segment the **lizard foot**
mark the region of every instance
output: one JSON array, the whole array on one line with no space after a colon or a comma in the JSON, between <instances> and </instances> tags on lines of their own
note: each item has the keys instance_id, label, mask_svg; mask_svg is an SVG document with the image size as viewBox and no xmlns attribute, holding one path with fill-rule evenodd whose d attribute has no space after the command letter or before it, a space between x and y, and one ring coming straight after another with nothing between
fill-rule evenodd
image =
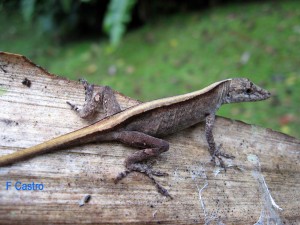
<instances>
[{"instance_id":1,"label":"lizard foot","mask_svg":"<svg viewBox=\"0 0 300 225\"><path fill-rule=\"evenodd\" d=\"M226 173L226 165L221 157L233 159L236 157L234 156L220 151L221 147L222 149L222 145L221 143L214 153L211 160L216 166L215 158L217 158L219 162L220 167L222 167L225 171Z\"/></svg>"},{"instance_id":2,"label":"lizard foot","mask_svg":"<svg viewBox=\"0 0 300 225\"><path fill-rule=\"evenodd\" d=\"M94 89L94 85L90 85L85 79L81 78L80 77L79 82L81 82L84 87L85 91L85 101L89 100L92 97ZM70 105L72 110L79 112L80 110L78 106L74 104L70 103L72 102L67 101L66 103Z\"/></svg>"},{"instance_id":3,"label":"lizard foot","mask_svg":"<svg viewBox=\"0 0 300 225\"><path fill-rule=\"evenodd\" d=\"M167 197L170 197L172 200L172 197L164 187L157 182L153 176L166 176L169 174L159 171L152 170L152 169L150 166L143 164L136 163L129 166L128 167L124 172L119 173L115 180L115 183L117 183L124 178L130 173L136 171L134 172L138 172L142 173L150 178L154 184L158 191L158 192Z\"/></svg>"}]
</instances>

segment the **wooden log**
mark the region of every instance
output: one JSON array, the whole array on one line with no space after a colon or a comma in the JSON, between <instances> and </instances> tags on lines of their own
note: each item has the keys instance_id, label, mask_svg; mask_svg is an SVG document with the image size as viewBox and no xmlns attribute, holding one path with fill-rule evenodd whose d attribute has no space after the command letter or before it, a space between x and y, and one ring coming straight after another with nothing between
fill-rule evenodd
<instances>
[{"instance_id":1,"label":"wooden log","mask_svg":"<svg viewBox=\"0 0 300 225\"><path fill-rule=\"evenodd\" d=\"M200 124L166 138L170 143L170 150L153 162L155 169L170 173L168 177L157 178L161 184L168 189L174 199L171 200L161 196L148 178L138 173L132 173L119 184L114 184L113 180L119 172L124 171L123 160L135 150L118 143L110 143L92 144L42 155L13 165L0 168L0 223L4 224L71 223L126 224L300 224L300 169L299 165L300 149L300 141L284 134L260 127L229 119L218 117L214 129L214 133L217 143L221 143L227 152L236 156L235 160L226 160L227 164L233 166L225 172L211 164L207 145L204 135L204 125ZM0 52L0 155L9 154L83 127L95 121L86 121L79 118L66 103L67 100L76 103L84 103L84 93L82 85L78 82L68 80L49 73L44 69L36 65L23 56ZM124 109L140 102L115 92L116 96ZM21 185L34 183L39 190L17 190ZM91 200L80 207L79 203L87 195L91 195Z\"/></svg>"}]
</instances>

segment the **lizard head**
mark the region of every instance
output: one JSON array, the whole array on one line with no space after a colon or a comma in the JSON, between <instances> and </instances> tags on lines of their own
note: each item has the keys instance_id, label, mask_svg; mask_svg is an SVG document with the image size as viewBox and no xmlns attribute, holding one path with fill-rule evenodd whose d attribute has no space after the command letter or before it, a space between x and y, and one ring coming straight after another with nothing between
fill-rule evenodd
<instances>
[{"instance_id":1,"label":"lizard head","mask_svg":"<svg viewBox=\"0 0 300 225\"><path fill-rule=\"evenodd\" d=\"M253 101L257 101L264 100L270 97L271 96L270 92L269 92L254 84L248 79L246 78L233 78L230 82L229 90L228 90L224 100L224 103L248 102Z\"/></svg>"}]
</instances>

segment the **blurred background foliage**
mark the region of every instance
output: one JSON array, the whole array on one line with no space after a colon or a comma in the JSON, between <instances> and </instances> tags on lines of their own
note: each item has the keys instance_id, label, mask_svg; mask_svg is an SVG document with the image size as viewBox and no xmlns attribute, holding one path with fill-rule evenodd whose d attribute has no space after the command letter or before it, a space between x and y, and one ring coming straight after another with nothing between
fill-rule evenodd
<instances>
[{"instance_id":1,"label":"blurred background foliage","mask_svg":"<svg viewBox=\"0 0 300 225\"><path fill-rule=\"evenodd\" d=\"M24 55L53 73L73 79L83 77L96 84L107 85L129 96L143 101L190 92L202 88L211 83L231 77L247 77L272 92L272 98L266 101L254 103L242 103L223 106L217 114L277 130L300 138L300 66L300 1L272 1L204 0L192 1L169 0L161 1L151 0L46 0L42 1L32 0L0 0L0 51L6 51Z\"/></svg>"}]
</instances>

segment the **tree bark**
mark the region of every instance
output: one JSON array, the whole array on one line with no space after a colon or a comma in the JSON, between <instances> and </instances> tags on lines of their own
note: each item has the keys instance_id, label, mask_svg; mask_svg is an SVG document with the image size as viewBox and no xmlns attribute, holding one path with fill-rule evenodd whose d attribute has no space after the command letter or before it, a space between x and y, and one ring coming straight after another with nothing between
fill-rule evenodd
<instances>
[{"instance_id":1,"label":"tree bark","mask_svg":"<svg viewBox=\"0 0 300 225\"><path fill-rule=\"evenodd\" d=\"M284 134L260 127L229 119L218 117L214 129L215 140L228 153L236 156L235 160L226 160L227 165L231 165L227 172L211 164L204 132L204 124L200 124L166 138L170 143L170 150L154 161L154 168L169 173L169 176L157 178L163 186L167 188L174 199L170 200L159 194L149 179L138 173L132 173L119 184L114 184L113 179L124 169L123 160L135 150L118 143L91 144L46 154L9 166L0 168L0 223L5 224L32 223L30 224L47 223L52 224L61 223L136 224L289 224L300 224L300 169L299 165L300 149L300 141ZM84 104L84 90L80 83L56 76L36 65L23 56L0 52L0 155L9 154L83 127L98 119L87 121L79 118L65 102L69 101L78 104ZM116 96L123 110L140 102L115 92ZM16 190L15 184L20 187L18 181L24 184L40 184L35 188L43 186L43 190ZM83 206L79 207L79 202L87 195L91 195L91 200Z\"/></svg>"}]
</instances>

